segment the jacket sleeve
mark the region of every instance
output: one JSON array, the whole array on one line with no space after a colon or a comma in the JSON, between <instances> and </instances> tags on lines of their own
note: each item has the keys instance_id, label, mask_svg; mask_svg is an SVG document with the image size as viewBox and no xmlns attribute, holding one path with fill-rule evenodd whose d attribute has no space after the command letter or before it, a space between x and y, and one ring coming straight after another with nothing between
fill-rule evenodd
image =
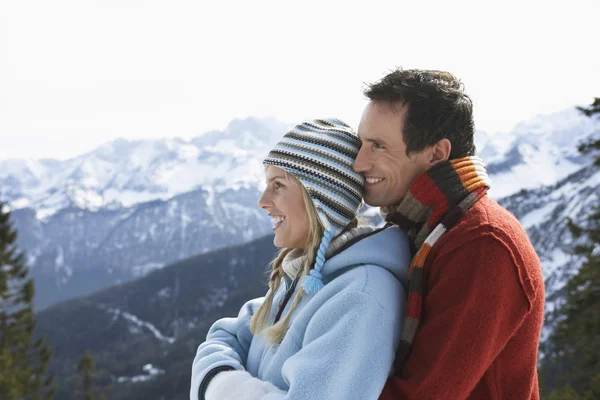
<instances>
[{"instance_id":1,"label":"jacket sleeve","mask_svg":"<svg viewBox=\"0 0 600 400\"><path fill-rule=\"evenodd\" d=\"M253 336L250 330L250 321L252 316L262 304L264 297L248 301L241 309L237 318L224 318L219 320L212 325L207 335L206 341L199 346L192 365L190 399L198 400L200 389L204 390L209 381L219 372L229 370L245 370L247 356Z\"/></svg>"},{"instance_id":2,"label":"jacket sleeve","mask_svg":"<svg viewBox=\"0 0 600 400\"><path fill-rule=\"evenodd\" d=\"M428 292L424 298L423 317L401 376L389 378L380 399L394 400L415 399L463 399L467 397L529 313L531 305L530 293L524 289L524 277L520 276L515 260L516 256L502 240L490 232L480 236L462 246L436 258L432 263L428 280Z\"/></svg>"},{"instance_id":3,"label":"jacket sleeve","mask_svg":"<svg viewBox=\"0 0 600 400\"><path fill-rule=\"evenodd\" d=\"M251 376L247 373L231 372L223 372L209 385L206 400L310 400L373 400L378 398L390 373L399 338L402 318L404 291L393 301L396 307L386 310L371 296L362 292L342 292L329 299L315 314L307 326L304 337L295 339L301 342L301 350L283 363L282 374L289 387L287 392Z\"/></svg>"}]
</instances>

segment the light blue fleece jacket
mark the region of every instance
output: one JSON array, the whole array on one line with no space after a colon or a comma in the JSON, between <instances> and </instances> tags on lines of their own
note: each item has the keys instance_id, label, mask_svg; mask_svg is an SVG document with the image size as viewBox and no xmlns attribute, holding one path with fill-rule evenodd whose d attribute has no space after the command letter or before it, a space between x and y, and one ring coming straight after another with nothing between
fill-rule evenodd
<instances>
[{"instance_id":1,"label":"light blue fleece jacket","mask_svg":"<svg viewBox=\"0 0 600 400\"><path fill-rule=\"evenodd\" d=\"M388 227L364 238L325 261L322 272L325 286L313 296L305 294L292 316L288 331L280 344L269 344L264 336L251 334L250 319L265 298L260 298L250 301L243 306L237 318L225 318L216 322L210 329L205 342L200 345L192 366L190 400L198 400L200 386L207 375L209 383L205 400L281 400L285 399L304 400L361 400L378 399L388 376L392 373L392 367L400 337L407 295L407 274L411 258L407 237L396 227ZM279 302L284 298L289 284L288 280L274 296L271 318L273 324ZM282 315L287 314L295 292L285 307ZM216 371L229 369L239 371L220 372L215 376ZM302 290L300 283L295 290Z\"/></svg>"}]
</instances>

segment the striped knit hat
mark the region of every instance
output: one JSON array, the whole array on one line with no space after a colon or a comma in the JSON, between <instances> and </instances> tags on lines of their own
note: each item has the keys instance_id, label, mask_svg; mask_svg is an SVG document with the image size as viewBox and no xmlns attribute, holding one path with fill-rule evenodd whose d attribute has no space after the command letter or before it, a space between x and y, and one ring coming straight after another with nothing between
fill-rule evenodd
<instances>
[{"instance_id":1,"label":"striped knit hat","mask_svg":"<svg viewBox=\"0 0 600 400\"><path fill-rule=\"evenodd\" d=\"M341 120L330 118L303 122L284 135L282 139L270 152L263 163L278 167L295 176L301 183L310 195L320 221L324 229L324 234L319 248L314 267L308 276L304 277L302 284L306 293L313 294L323 287L321 271L325 258L325 253L333 237L355 218L363 197L364 189L364 177L353 170L352 166L361 146L361 141L353 130Z\"/></svg>"}]
</instances>

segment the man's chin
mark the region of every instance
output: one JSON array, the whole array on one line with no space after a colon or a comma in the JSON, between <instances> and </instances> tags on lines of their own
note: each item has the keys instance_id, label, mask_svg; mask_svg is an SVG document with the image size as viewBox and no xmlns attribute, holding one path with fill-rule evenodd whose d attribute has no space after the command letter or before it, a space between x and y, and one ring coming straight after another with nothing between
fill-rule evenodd
<instances>
[{"instance_id":1,"label":"man's chin","mask_svg":"<svg viewBox=\"0 0 600 400\"><path fill-rule=\"evenodd\" d=\"M367 193L364 197L364 202L368 205L372 207L382 207L393 206L399 204L401 200L395 201L392 199L388 199L384 198L381 196L369 196Z\"/></svg>"},{"instance_id":2,"label":"man's chin","mask_svg":"<svg viewBox=\"0 0 600 400\"><path fill-rule=\"evenodd\" d=\"M381 200L376 197L371 197L367 195L367 196L364 197L364 201L368 206L375 207L380 207L385 206L385 205Z\"/></svg>"}]
</instances>

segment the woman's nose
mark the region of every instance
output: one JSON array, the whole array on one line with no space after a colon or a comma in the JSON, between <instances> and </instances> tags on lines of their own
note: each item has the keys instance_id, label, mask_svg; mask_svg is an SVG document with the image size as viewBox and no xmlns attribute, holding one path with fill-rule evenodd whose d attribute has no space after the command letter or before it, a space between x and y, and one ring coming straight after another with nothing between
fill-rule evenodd
<instances>
[{"instance_id":1,"label":"woman's nose","mask_svg":"<svg viewBox=\"0 0 600 400\"><path fill-rule=\"evenodd\" d=\"M268 195L267 190L265 190L261 196L258 202L258 206L263 209L265 209L270 205L272 204L269 194Z\"/></svg>"}]
</instances>

